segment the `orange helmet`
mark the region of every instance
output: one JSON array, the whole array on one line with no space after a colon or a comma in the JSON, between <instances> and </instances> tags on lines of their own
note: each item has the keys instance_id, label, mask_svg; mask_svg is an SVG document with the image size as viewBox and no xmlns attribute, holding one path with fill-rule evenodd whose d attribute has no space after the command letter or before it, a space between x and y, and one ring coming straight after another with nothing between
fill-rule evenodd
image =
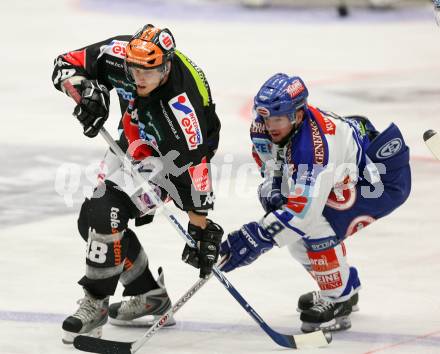
<instances>
[{"instance_id":1,"label":"orange helmet","mask_svg":"<svg viewBox=\"0 0 440 354\"><path fill-rule=\"evenodd\" d=\"M174 53L175 45L174 38L171 32L167 29L160 29L151 24L148 24L135 33L127 45L126 49L125 66L128 78L132 78L127 67L134 66L144 69L156 69L164 66L167 61L171 60Z\"/></svg>"}]
</instances>

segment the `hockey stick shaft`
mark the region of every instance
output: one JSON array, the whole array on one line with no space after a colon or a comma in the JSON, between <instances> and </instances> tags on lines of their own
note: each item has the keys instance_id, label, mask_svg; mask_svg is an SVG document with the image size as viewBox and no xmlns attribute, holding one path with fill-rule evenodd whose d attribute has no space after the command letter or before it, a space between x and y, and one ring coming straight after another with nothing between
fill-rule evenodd
<instances>
[{"instance_id":1,"label":"hockey stick shaft","mask_svg":"<svg viewBox=\"0 0 440 354\"><path fill-rule=\"evenodd\" d=\"M156 333L163 327L164 327L171 316L179 311L181 307L195 295L205 284L212 276L212 274L207 278L198 280L172 307L167 311L137 340L133 342L122 342L107 340L99 338L86 336L82 335L78 336L74 339L74 344L75 348L83 351L96 353L109 354L134 354ZM221 266L224 259L219 261L219 266Z\"/></svg>"},{"instance_id":2,"label":"hockey stick shaft","mask_svg":"<svg viewBox=\"0 0 440 354\"><path fill-rule=\"evenodd\" d=\"M113 139L105 128L101 128L100 133L117 156L126 167L130 168L134 176L137 181L144 181L141 186L147 194L156 204L161 206L162 212L185 242L192 247L196 247L196 243L174 215L163 203L151 189L150 184L142 176L138 170L132 168L131 161ZM295 336L282 334L272 329L241 295L229 281L217 266L213 266L213 272L216 277L236 300L242 307L274 342L281 346L291 348L297 348ZM70 82L67 79L63 84L66 90L78 104L81 100L80 95ZM329 339L320 331L321 337L318 345L321 346L329 343ZM316 342L310 344L312 345Z\"/></svg>"},{"instance_id":3,"label":"hockey stick shaft","mask_svg":"<svg viewBox=\"0 0 440 354\"><path fill-rule=\"evenodd\" d=\"M131 353L135 353L140 348L160 329L165 325L169 317L177 312L210 278L205 279L200 279L179 299L173 306L173 307L166 312L143 336L143 337L139 339L132 344Z\"/></svg>"},{"instance_id":4,"label":"hockey stick shaft","mask_svg":"<svg viewBox=\"0 0 440 354\"><path fill-rule=\"evenodd\" d=\"M176 312L211 278L211 276L206 279L200 279L176 302L174 306L163 315L144 335L144 336L132 344L131 352L134 353L152 336L161 328L165 325L169 317ZM134 173L138 180L144 181L144 179L137 170L132 169L131 161L114 140L105 128L103 126L100 130L100 134L123 164L131 169L132 173ZM196 247L196 244L173 214L166 207L161 211L164 212L167 218L179 234L183 234L185 240L191 247ZM75 88L69 81L64 81L64 87L77 104L79 104L81 100L81 96ZM163 204L152 190L148 183L142 183L142 187L152 198L158 205Z\"/></svg>"},{"instance_id":5,"label":"hockey stick shaft","mask_svg":"<svg viewBox=\"0 0 440 354\"><path fill-rule=\"evenodd\" d=\"M140 173L138 170L133 168L131 158L127 156L103 126L99 132L111 149L123 164L126 169L131 171L136 182L141 183L140 187L144 190L153 201L155 205L162 207L162 211L175 229L185 240L191 247L196 247L196 243L194 241L171 211L163 203L152 189L150 185ZM65 89L78 105L81 100L81 96L74 86L67 80L63 84Z\"/></svg>"},{"instance_id":6,"label":"hockey stick shaft","mask_svg":"<svg viewBox=\"0 0 440 354\"><path fill-rule=\"evenodd\" d=\"M201 278L174 304L172 308L167 311L143 336L132 344L131 351L132 354L136 352L140 348L161 328L165 325L169 317L173 314L177 313L182 306L191 298L192 298L197 291L212 277L211 273L208 278ZM218 266L221 267L224 260L223 258L218 262Z\"/></svg>"},{"instance_id":7,"label":"hockey stick shaft","mask_svg":"<svg viewBox=\"0 0 440 354\"><path fill-rule=\"evenodd\" d=\"M195 295L212 276L211 274L209 278L199 279L184 295L149 328L139 339L133 342L122 342L107 340L99 338L86 336L82 335L78 336L74 339L74 344L75 348L83 351L96 353L109 354L134 354L156 333L163 327L164 327L171 316L179 311L181 307Z\"/></svg>"}]
</instances>

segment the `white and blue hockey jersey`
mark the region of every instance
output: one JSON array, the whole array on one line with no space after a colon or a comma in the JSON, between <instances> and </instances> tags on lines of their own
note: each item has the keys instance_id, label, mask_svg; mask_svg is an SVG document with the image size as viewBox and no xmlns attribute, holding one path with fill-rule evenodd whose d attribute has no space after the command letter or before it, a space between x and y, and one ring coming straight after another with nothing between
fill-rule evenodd
<instances>
[{"instance_id":1,"label":"white and blue hockey jersey","mask_svg":"<svg viewBox=\"0 0 440 354\"><path fill-rule=\"evenodd\" d=\"M280 247L297 241L293 234L300 238L309 240L309 247L317 250L325 246L325 242L314 245L313 240L328 240L328 242L338 242L379 218L389 213L406 200L410 190L409 151L397 127L393 124L380 135L365 117L342 117L308 106L304 120L300 126L283 146L272 143L262 118L257 116L250 127L254 158L260 166L263 177L277 182L287 202L281 208L272 212L273 216L292 232L278 234L274 239ZM403 174L396 183L395 173ZM375 136L374 145L369 142Z\"/></svg>"}]
</instances>

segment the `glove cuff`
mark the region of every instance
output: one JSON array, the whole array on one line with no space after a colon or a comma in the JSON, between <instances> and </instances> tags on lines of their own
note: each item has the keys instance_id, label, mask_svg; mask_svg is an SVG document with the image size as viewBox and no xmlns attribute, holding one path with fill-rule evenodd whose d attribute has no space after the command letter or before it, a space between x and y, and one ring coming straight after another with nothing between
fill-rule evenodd
<instances>
[{"instance_id":1,"label":"glove cuff","mask_svg":"<svg viewBox=\"0 0 440 354\"><path fill-rule=\"evenodd\" d=\"M190 223L188 223L188 232L193 239L197 242L201 241L203 239L204 229L203 229L200 227Z\"/></svg>"},{"instance_id":2,"label":"glove cuff","mask_svg":"<svg viewBox=\"0 0 440 354\"><path fill-rule=\"evenodd\" d=\"M193 239L197 242L202 241L207 241L212 242L219 243L224 233L224 231L221 226L209 219L207 219L207 227L204 229L198 226L188 223L188 232Z\"/></svg>"},{"instance_id":3,"label":"glove cuff","mask_svg":"<svg viewBox=\"0 0 440 354\"><path fill-rule=\"evenodd\" d=\"M208 224L205 230L202 231L204 231L203 240L206 241L213 242L217 244L220 243L221 240L224 233L224 231L221 226L209 219L207 219Z\"/></svg>"}]
</instances>

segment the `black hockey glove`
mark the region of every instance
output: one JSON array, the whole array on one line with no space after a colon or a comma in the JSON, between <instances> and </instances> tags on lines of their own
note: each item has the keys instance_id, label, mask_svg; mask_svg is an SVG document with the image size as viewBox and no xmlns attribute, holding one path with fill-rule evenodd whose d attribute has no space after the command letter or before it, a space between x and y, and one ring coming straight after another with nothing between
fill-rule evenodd
<instances>
[{"instance_id":1,"label":"black hockey glove","mask_svg":"<svg viewBox=\"0 0 440 354\"><path fill-rule=\"evenodd\" d=\"M96 80L83 80L80 87L81 97L81 102L75 108L73 114L82 124L84 128L84 134L90 138L95 137L103 126L109 115L110 94L107 88Z\"/></svg>"},{"instance_id":2,"label":"black hockey glove","mask_svg":"<svg viewBox=\"0 0 440 354\"><path fill-rule=\"evenodd\" d=\"M219 247L224 231L219 225L208 219L206 229L203 229L190 223L188 225L188 232L197 244L197 248L193 248L187 245L186 244L182 254L182 260L196 268L200 268L200 278L206 278L211 274L212 268L216 263L219 255Z\"/></svg>"}]
</instances>

